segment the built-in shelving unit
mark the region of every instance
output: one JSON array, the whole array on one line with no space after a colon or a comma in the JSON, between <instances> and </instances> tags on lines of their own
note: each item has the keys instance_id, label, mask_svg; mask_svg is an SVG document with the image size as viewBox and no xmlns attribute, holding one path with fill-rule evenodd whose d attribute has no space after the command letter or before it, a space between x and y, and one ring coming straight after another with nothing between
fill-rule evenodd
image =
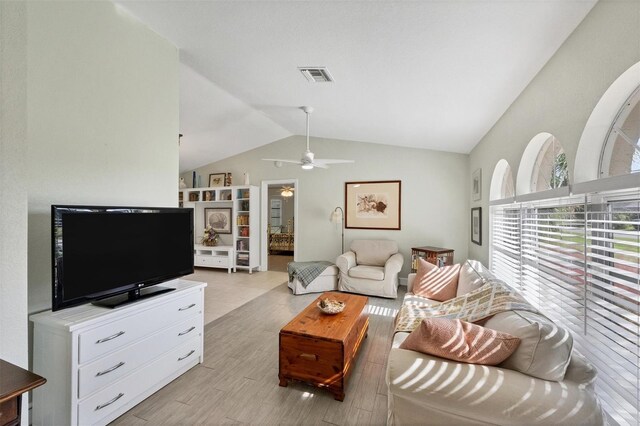
<instances>
[{"instance_id":1,"label":"built-in shelving unit","mask_svg":"<svg viewBox=\"0 0 640 426\"><path fill-rule=\"evenodd\" d=\"M259 232L259 188L255 186L231 186L229 187L192 188L179 191L178 198L180 207L193 208L195 225L194 244L195 253L199 261L195 266L214 267L221 267L248 270L250 274L255 269L259 268L260 245ZM230 246L231 266L218 259L205 259L207 252L200 243L204 233L206 212L208 208L230 209L231 214L229 218L229 233L220 233L220 246ZM218 257L221 255L212 250L210 255Z\"/></svg>"}]
</instances>

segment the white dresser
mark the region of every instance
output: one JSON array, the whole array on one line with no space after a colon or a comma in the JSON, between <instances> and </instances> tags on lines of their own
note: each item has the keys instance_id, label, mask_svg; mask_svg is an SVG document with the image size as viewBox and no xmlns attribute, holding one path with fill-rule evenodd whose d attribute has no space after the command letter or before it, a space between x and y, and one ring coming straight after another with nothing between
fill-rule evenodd
<instances>
[{"instance_id":1,"label":"white dresser","mask_svg":"<svg viewBox=\"0 0 640 426\"><path fill-rule=\"evenodd\" d=\"M34 324L34 371L47 379L47 383L33 392L33 425L82 425L107 424L203 360L203 311L205 283L177 279L160 284L177 290L114 309L99 307L87 304L54 312L49 311L33 315L29 318Z\"/></svg>"}]
</instances>

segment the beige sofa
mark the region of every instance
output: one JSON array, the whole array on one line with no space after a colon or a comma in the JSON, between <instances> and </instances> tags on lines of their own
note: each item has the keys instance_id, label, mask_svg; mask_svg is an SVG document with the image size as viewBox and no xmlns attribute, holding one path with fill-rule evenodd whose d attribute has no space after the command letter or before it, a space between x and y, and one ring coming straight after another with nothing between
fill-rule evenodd
<instances>
[{"instance_id":1,"label":"beige sofa","mask_svg":"<svg viewBox=\"0 0 640 426\"><path fill-rule=\"evenodd\" d=\"M338 287L340 291L390 298L397 298L398 276L403 264L403 257L398 251L398 246L395 241L387 240L353 240L349 251L339 256L336 261L339 273Z\"/></svg>"},{"instance_id":2,"label":"beige sofa","mask_svg":"<svg viewBox=\"0 0 640 426\"><path fill-rule=\"evenodd\" d=\"M398 348L410 333L400 332L395 334L388 360L386 378L388 389L388 425L424 424L487 425L547 425L552 424L575 425L603 425L605 420L594 392L595 369L585 358L572 348L571 333L556 326L541 315L520 311L510 311L496 315L485 323L485 327L508 332L522 338L521 344L513 355L498 366L485 366L461 363ZM462 266L458 286L458 296L478 288L495 277L477 262L470 261ZM408 277L408 290L404 303L416 303L433 304L438 303L412 294L412 287L415 273ZM541 376L557 380L543 380Z\"/></svg>"}]
</instances>

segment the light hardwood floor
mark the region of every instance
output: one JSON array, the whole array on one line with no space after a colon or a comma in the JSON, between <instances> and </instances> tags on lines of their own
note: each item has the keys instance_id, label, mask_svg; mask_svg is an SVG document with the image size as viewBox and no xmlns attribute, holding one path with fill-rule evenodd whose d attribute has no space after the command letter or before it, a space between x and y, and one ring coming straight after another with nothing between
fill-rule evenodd
<instances>
[{"instance_id":1,"label":"light hardwood floor","mask_svg":"<svg viewBox=\"0 0 640 426\"><path fill-rule=\"evenodd\" d=\"M344 402L335 401L329 392L301 383L290 383L287 388L278 386L278 331L290 320L316 298L318 294L293 296L286 284L282 284L205 326L204 361L116 420L112 425L196 425L239 424L294 424L347 425L386 424L387 403L385 377L386 362L392 336L393 320L404 294L404 288L400 287L398 300L369 297L370 326L368 337L363 343L347 388Z\"/></svg>"}]
</instances>

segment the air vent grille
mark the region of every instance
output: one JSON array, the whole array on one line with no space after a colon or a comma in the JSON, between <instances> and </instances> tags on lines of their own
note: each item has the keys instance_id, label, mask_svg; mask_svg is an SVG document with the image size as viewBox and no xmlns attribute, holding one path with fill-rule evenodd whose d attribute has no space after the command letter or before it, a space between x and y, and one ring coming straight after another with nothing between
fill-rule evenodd
<instances>
[{"instance_id":1,"label":"air vent grille","mask_svg":"<svg viewBox=\"0 0 640 426\"><path fill-rule=\"evenodd\" d=\"M335 81L326 67L300 67L298 68L305 77L309 82L318 83L329 83Z\"/></svg>"}]
</instances>

